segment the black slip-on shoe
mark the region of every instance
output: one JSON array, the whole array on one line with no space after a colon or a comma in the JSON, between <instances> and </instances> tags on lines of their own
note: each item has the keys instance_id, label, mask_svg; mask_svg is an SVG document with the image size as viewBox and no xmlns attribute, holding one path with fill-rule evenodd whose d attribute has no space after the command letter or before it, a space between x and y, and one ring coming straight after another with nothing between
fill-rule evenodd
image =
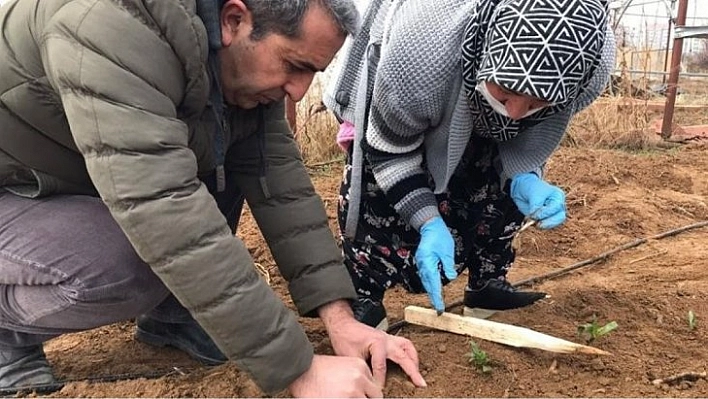
<instances>
[{"instance_id":1,"label":"black slip-on shoe","mask_svg":"<svg viewBox=\"0 0 708 399\"><path fill-rule=\"evenodd\" d=\"M361 299L354 301L352 308L356 319L361 322L382 331L387 331L389 325L385 308L381 303L377 303L369 299Z\"/></svg>"},{"instance_id":2,"label":"black slip-on shoe","mask_svg":"<svg viewBox=\"0 0 708 399\"><path fill-rule=\"evenodd\" d=\"M474 289L466 288L464 294L464 301L463 315L472 317L483 318L487 318L499 311L509 310L521 308L531 305L541 299L545 298L547 294L542 292L524 291L519 291L506 281L495 279L489 279L480 289Z\"/></svg>"},{"instance_id":3,"label":"black slip-on shoe","mask_svg":"<svg viewBox=\"0 0 708 399\"><path fill-rule=\"evenodd\" d=\"M17 348L0 348L0 389L32 388L50 385L57 383L52 372L52 369L47 360L41 344L36 346Z\"/></svg>"},{"instance_id":4,"label":"black slip-on shoe","mask_svg":"<svg viewBox=\"0 0 708 399\"><path fill-rule=\"evenodd\" d=\"M188 322L172 323L159 321L144 315L136 318L136 327L135 338L139 341L154 346L161 347L170 346L182 350L203 364L211 366L222 364L228 360L201 326L194 319Z\"/></svg>"}]
</instances>

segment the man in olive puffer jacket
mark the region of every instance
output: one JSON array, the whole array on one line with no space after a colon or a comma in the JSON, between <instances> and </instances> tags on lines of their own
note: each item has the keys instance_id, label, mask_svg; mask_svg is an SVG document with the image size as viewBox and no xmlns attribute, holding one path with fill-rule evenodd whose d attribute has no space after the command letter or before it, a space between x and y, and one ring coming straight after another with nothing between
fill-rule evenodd
<instances>
[{"instance_id":1,"label":"man in olive puffer jacket","mask_svg":"<svg viewBox=\"0 0 708 399\"><path fill-rule=\"evenodd\" d=\"M283 98L302 99L316 72L325 69L348 35L355 30L358 17L351 0L51 0L9 0L0 9L0 335L0 388L33 387L55 381L41 345L52 337L137 317L136 338L149 344L175 346L207 364L217 364L230 358L251 375L263 390L270 393L288 388L293 396L381 396L387 358L399 363L417 386L425 386L412 342L371 329L354 320L348 301L357 298L328 225L322 202L315 192L283 114ZM337 356L315 355L297 319L258 276L246 247L234 234L244 199L248 202L301 315L322 318Z\"/></svg>"}]
</instances>

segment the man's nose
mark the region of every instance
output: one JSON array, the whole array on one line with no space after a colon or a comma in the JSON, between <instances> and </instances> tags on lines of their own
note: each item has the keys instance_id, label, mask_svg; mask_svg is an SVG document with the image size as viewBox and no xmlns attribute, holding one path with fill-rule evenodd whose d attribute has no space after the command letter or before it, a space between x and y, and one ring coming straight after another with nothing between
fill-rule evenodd
<instances>
[{"instance_id":1,"label":"man's nose","mask_svg":"<svg viewBox=\"0 0 708 399\"><path fill-rule=\"evenodd\" d=\"M284 89L287 94L293 102L297 102L301 100L307 92L312 82L314 77L314 73L303 73L296 75L292 76L291 78L285 86Z\"/></svg>"}]
</instances>

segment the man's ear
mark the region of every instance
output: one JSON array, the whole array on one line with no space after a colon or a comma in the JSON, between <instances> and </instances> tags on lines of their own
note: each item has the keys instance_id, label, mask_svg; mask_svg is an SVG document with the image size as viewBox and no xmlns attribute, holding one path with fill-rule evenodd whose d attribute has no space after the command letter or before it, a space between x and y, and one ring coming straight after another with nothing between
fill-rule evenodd
<instances>
[{"instance_id":1,"label":"man's ear","mask_svg":"<svg viewBox=\"0 0 708 399\"><path fill-rule=\"evenodd\" d=\"M249 35L252 30L252 15L246 5L240 0L227 0L221 10L220 17L220 21L222 45L226 47L230 46L238 37Z\"/></svg>"}]
</instances>

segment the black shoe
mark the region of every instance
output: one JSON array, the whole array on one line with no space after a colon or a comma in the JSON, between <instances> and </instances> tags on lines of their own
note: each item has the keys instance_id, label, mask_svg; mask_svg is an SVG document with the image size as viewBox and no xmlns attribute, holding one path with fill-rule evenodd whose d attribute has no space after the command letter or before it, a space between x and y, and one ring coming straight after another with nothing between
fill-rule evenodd
<instances>
[{"instance_id":1,"label":"black shoe","mask_svg":"<svg viewBox=\"0 0 708 399\"><path fill-rule=\"evenodd\" d=\"M531 292L519 291L506 281L495 279L490 279L480 289L471 289L467 287L464 294L464 304L463 315L480 318L487 318L498 311L516 309L528 306L547 296L544 292Z\"/></svg>"},{"instance_id":2,"label":"black shoe","mask_svg":"<svg viewBox=\"0 0 708 399\"><path fill-rule=\"evenodd\" d=\"M137 318L136 322L137 326L135 337L138 341L158 347L171 346L181 350L185 352L195 359L206 365L212 366L222 364L228 360L218 348L213 341L203 329L195 320L179 323L169 323L159 321L144 315Z\"/></svg>"},{"instance_id":3,"label":"black shoe","mask_svg":"<svg viewBox=\"0 0 708 399\"><path fill-rule=\"evenodd\" d=\"M352 308L356 319L361 322L375 328L383 331L387 331L389 325L388 323L386 311L384 307L381 303L377 303L369 299L359 299L353 303Z\"/></svg>"},{"instance_id":4,"label":"black shoe","mask_svg":"<svg viewBox=\"0 0 708 399\"><path fill-rule=\"evenodd\" d=\"M53 375L52 370L45 356L42 345L20 348L0 348L0 389L28 388L45 386L57 383Z\"/></svg>"}]
</instances>

